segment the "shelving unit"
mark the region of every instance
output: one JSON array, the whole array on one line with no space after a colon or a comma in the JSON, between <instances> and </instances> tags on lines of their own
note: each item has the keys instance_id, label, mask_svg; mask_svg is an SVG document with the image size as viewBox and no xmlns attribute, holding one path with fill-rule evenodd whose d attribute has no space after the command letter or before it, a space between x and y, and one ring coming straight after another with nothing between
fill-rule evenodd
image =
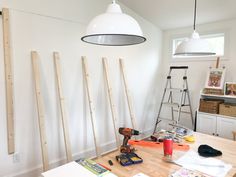
<instances>
[{"instance_id":1,"label":"shelving unit","mask_svg":"<svg viewBox=\"0 0 236 177\"><path fill-rule=\"evenodd\" d=\"M219 99L228 100L232 100L230 102L236 103L236 96L224 95L219 95L207 94L201 93L201 97L204 98L212 98Z\"/></svg>"},{"instance_id":2,"label":"shelving unit","mask_svg":"<svg viewBox=\"0 0 236 177\"><path fill-rule=\"evenodd\" d=\"M232 131L236 131L236 117L233 117L224 115L208 113L198 111L197 116L197 127L196 127L198 132L205 133L210 135L217 136L233 140L233 136ZM235 96L221 95L217 95L207 94L201 93L201 98L220 99L221 99L228 103L236 103L236 98Z\"/></svg>"}]
</instances>

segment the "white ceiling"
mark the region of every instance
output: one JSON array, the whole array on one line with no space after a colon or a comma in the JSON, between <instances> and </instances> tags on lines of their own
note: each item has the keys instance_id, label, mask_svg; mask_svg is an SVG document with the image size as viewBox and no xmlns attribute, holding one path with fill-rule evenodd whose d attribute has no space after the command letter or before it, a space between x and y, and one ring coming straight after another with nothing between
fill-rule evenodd
<instances>
[{"instance_id":1,"label":"white ceiling","mask_svg":"<svg viewBox=\"0 0 236 177\"><path fill-rule=\"evenodd\" d=\"M164 30L169 29L184 27L193 25L193 16L194 0L118 0L122 3L134 11L141 16L157 26ZM197 0L197 20L196 24L201 24L230 19L236 18L236 0Z\"/></svg>"}]
</instances>

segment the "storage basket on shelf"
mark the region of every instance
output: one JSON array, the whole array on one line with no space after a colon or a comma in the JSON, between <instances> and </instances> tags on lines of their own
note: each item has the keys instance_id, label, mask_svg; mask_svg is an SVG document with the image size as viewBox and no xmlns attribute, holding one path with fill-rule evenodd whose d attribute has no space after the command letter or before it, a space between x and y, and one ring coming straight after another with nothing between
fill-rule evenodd
<instances>
[{"instance_id":1,"label":"storage basket on shelf","mask_svg":"<svg viewBox=\"0 0 236 177\"><path fill-rule=\"evenodd\" d=\"M225 101L221 100L218 100L204 99L200 99L200 102L199 111L202 112L217 114L219 113L219 105Z\"/></svg>"},{"instance_id":2,"label":"storage basket on shelf","mask_svg":"<svg viewBox=\"0 0 236 177\"><path fill-rule=\"evenodd\" d=\"M220 103L219 110L219 114L233 117L236 117L236 104L228 103L222 103L221 105Z\"/></svg>"},{"instance_id":3,"label":"storage basket on shelf","mask_svg":"<svg viewBox=\"0 0 236 177\"><path fill-rule=\"evenodd\" d=\"M203 91L204 94L218 95L224 95L224 90L222 89L216 89L208 88L204 88Z\"/></svg>"}]
</instances>

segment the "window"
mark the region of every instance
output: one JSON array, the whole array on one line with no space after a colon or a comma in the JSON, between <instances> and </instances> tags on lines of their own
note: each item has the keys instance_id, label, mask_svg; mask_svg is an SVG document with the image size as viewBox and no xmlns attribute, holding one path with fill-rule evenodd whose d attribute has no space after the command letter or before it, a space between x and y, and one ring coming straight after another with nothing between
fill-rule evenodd
<instances>
[{"instance_id":1,"label":"window","mask_svg":"<svg viewBox=\"0 0 236 177\"><path fill-rule=\"evenodd\" d=\"M216 33L218 34L214 34L200 35L201 38L207 40L210 46L211 52L215 52L216 54L216 56L221 56L221 57L225 56L225 33ZM173 55L177 46L183 41L189 38L187 37L183 37L181 38L176 38L172 39L172 58L189 58L189 56L175 56ZM201 56L194 56L194 58L197 57L203 57ZM193 56L190 57L193 58Z\"/></svg>"}]
</instances>

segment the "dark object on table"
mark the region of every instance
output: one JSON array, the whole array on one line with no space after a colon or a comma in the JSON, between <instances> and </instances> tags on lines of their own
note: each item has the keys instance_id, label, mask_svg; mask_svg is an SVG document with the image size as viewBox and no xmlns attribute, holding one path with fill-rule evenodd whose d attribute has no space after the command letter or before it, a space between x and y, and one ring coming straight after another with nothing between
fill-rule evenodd
<instances>
[{"instance_id":1,"label":"dark object on table","mask_svg":"<svg viewBox=\"0 0 236 177\"><path fill-rule=\"evenodd\" d=\"M150 139L155 142L158 141L157 136L156 138L153 134L152 136L151 134Z\"/></svg>"},{"instance_id":2,"label":"dark object on table","mask_svg":"<svg viewBox=\"0 0 236 177\"><path fill-rule=\"evenodd\" d=\"M204 145L200 145L198 148L198 152L200 156L206 157L210 157L221 156L222 154L222 152L211 147L212 146Z\"/></svg>"},{"instance_id":3,"label":"dark object on table","mask_svg":"<svg viewBox=\"0 0 236 177\"><path fill-rule=\"evenodd\" d=\"M112 166L113 164L112 160L108 160L109 165Z\"/></svg>"}]
</instances>

